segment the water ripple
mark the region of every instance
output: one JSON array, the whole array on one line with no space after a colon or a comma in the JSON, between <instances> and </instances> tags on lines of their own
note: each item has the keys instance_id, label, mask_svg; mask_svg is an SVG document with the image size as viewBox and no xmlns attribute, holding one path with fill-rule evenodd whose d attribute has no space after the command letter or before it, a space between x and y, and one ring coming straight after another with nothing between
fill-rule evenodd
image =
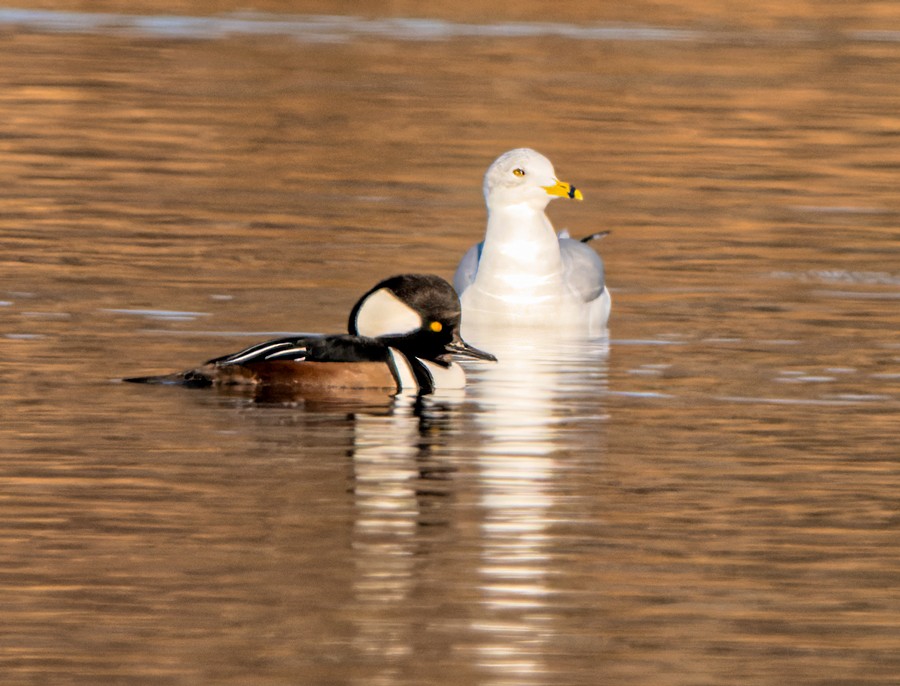
<instances>
[{"instance_id":1,"label":"water ripple","mask_svg":"<svg viewBox=\"0 0 900 686\"><path fill-rule=\"evenodd\" d=\"M771 278L793 280L808 283L847 284L854 285L878 285L895 286L900 285L900 274L881 271L869 271L837 269L813 269L801 272L779 271L771 273Z\"/></svg>"},{"instance_id":2,"label":"water ripple","mask_svg":"<svg viewBox=\"0 0 900 686\"><path fill-rule=\"evenodd\" d=\"M552 36L580 40L609 41L683 41L699 39L700 34L690 30L639 25L582 25L547 22L506 22L491 24L470 24L431 19L407 18L371 19L349 16L305 15L286 15L244 12L208 17L165 15L146 16L109 13L85 13L8 8L0 10L0 25L11 25L37 30L71 33L85 32L132 33L159 38L217 39L233 35L283 35L307 42L344 42L360 37L378 37L401 40L445 40L461 38L528 38Z\"/></svg>"},{"instance_id":3,"label":"water ripple","mask_svg":"<svg viewBox=\"0 0 900 686\"><path fill-rule=\"evenodd\" d=\"M201 317L211 316L207 313L203 312L155 309L138 309L116 308L105 308L100 311L107 313L134 316L139 316L154 319L158 319L170 321L191 321Z\"/></svg>"}]
</instances>

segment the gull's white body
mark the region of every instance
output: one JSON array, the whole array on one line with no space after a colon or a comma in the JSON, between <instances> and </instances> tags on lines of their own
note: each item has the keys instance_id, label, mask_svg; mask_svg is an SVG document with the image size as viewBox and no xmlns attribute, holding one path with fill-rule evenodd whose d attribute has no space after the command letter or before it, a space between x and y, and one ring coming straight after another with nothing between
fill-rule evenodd
<instances>
[{"instance_id":1,"label":"gull's white body","mask_svg":"<svg viewBox=\"0 0 900 686\"><path fill-rule=\"evenodd\" d=\"M543 210L554 196L567 196L580 199L582 195L572 187L557 180L551 163L540 154L528 149L517 149L504 154L491 165L485 177L484 190L488 212L488 222L484 241L470 249L461 261L454 277L454 285L460 295L464 325L487 326L497 325L559 328L596 332L606 327L611 305L609 293L605 286L602 260L592 248L563 234L557 235Z\"/></svg>"}]
</instances>

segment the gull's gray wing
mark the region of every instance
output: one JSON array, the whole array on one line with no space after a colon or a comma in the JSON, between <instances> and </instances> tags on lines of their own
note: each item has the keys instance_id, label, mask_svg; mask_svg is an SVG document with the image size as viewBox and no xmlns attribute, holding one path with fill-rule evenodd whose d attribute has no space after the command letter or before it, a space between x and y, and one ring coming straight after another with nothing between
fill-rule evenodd
<instances>
[{"instance_id":1,"label":"gull's gray wing","mask_svg":"<svg viewBox=\"0 0 900 686\"><path fill-rule=\"evenodd\" d=\"M453 285L458 295L462 294L464 290L474 282L476 276L483 247L483 240L469 249L463 257L460 262L453 278Z\"/></svg>"},{"instance_id":2,"label":"gull's gray wing","mask_svg":"<svg viewBox=\"0 0 900 686\"><path fill-rule=\"evenodd\" d=\"M564 280L574 294L585 302L590 302L600 296L604 289L605 278L603 261L597 252L583 242L565 237L560 237L560 251L562 259Z\"/></svg>"}]
</instances>

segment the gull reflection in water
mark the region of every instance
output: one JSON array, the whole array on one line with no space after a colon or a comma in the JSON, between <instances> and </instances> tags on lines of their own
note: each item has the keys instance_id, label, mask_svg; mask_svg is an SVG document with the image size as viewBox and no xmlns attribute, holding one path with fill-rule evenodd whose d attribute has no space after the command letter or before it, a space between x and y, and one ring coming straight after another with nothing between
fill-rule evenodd
<instances>
[{"instance_id":1,"label":"gull reflection in water","mask_svg":"<svg viewBox=\"0 0 900 686\"><path fill-rule=\"evenodd\" d=\"M498 364L466 368L470 375L469 398L478 404L476 419L483 441L478 462L481 502L484 511L480 575L484 613L472 626L485 637L476 651L480 666L492 673L491 685L543 683L551 669L546 663L547 644L554 638L551 577L564 573L550 554L551 524L559 518L558 500L573 487L564 480L573 478L573 470L564 468L564 455L578 447L578 431L570 431L584 419L604 419L603 400L607 379L608 339L569 339L542 335L500 336L469 330L464 334L475 345L491 351L498 357Z\"/></svg>"}]
</instances>

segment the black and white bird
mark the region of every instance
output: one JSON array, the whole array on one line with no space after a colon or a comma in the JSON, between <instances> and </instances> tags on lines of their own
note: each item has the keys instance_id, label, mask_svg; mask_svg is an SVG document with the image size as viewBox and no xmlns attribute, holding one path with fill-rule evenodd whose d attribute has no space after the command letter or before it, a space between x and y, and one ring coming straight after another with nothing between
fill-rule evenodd
<instances>
[{"instance_id":1,"label":"black and white bird","mask_svg":"<svg viewBox=\"0 0 900 686\"><path fill-rule=\"evenodd\" d=\"M403 392L428 393L448 389L459 389L465 387L465 375L461 367L450 358L452 354L495 362L495 357L464 342L459 334L461 310L458 297L448 282L434 275L404 274L383 280L362 296L350 312L348 334L292 336L263 342L235 353L212 359L198 367L174 374L128 378L128 382L179 385L194 387L255 387L280 388L298 396L307 393L321 394L351 389L378 389L393 393Z\"/></svg>"}]
</instances>

